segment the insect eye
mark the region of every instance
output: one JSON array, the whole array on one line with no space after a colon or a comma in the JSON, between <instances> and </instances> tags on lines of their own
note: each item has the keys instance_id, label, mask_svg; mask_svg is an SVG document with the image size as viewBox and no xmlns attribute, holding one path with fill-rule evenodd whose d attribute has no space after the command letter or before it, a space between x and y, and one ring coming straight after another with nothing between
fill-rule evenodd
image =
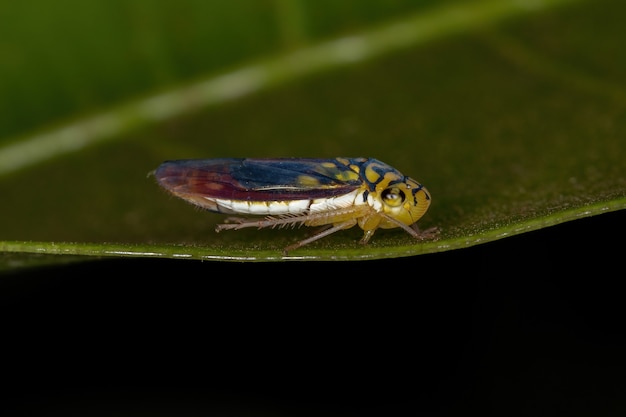
<instances>
[{"instance_id":1,"label":"insect eye","mask_svg":"<svg viewBox=\"0 0 626 417\"><path fill-rule=\"evenodd\" d=\"M403 203L405 199L405 195L403 191L396 187L391 187L393 188L388 188L384 190L381 194L383 201L387 204L391 206L398 206Z\"/></svg>"}]
</instances>

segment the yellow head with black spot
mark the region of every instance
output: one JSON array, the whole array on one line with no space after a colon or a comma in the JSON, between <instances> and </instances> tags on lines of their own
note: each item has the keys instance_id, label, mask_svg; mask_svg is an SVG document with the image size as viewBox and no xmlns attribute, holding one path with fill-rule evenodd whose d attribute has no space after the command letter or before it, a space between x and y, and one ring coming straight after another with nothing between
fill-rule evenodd
<instances>
[{"instance_id":1,"label":"yellow head with black spot","mask_svg":"<svg viewBox=\"0 0 626 417\"><path fill-rule=\"evenodd\" d=\"M366 222L378 223L369 227L363 224L366 229L370 227L391 228L399 227L398 222L408 226L415 224L425 213L431 204L431 196L424 186L413 179L404 175L394 168L384 163L374 159L369 159L360 168L360 173L369 189L364 196L375 210L386 215L379 218L362 219Z\"/></svg>"},{"instance_id":2,"label":"yellow head with black spot","mask_svg":"<svg viewBox=\"0 0 626 417\"><path fill-rule=\"evenodd\" d=\"M421 184L409 177L404 177L398 182L390 181L379 194L382 201L383 212L393 218L404 224L410 226L422 217L430 206L431 200L430 194ZM397 226L384 220L378 226L384 228L396 227Z\"/></svg>"}]
</instances>

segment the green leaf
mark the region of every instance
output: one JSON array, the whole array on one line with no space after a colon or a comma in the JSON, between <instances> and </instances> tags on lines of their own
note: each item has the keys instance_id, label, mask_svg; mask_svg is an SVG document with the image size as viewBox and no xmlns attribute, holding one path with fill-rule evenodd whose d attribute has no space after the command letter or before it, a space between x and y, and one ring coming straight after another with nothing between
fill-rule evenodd
<instances>
[{"instance_id":1,"label":"green leaf","mask_svg":"<svg viewBox=\"0 0 626 417\"><path fill-rule=\"evenodd\" d=\"M18 88L3 96L0 106L7 114L20 114L15 123L2 126L6 135L0 148L0 190L4 200L0 244L5 269L34 264L108 256L127 256L248 261L303 260L353 260L403 257L462 248L626 207L625 83L626 63L619 16L626 6L617 0L587 1L554 0L526 1L427 2L409 15L407 4L375 18L377 12L364 13L357 22L346 20L322 30L323 12L276 1L277 27L264 11L257 19L224 10L242 31L225 33L249 48L239 57L210 37L216 61L208 64L196 25L189 28L190 50L173 52L180 43L160 32L148 41L155 28L126 29L150 54L143 63L148 81L110 54L119 47L131 57L125 38L112 39L111 50L64 45L61 53L23 76L33 86L42 86L41 104L48 110L36 112L30 124L24 103L11 110L11 97L21 94ZM276 156L312 157L361 156L378 158L423 183L434 197L431 207L419 224L421 228L438 227L441 232L438 240L416 241L400 230L380 230L366 247L358 244L361 233L357 228L335 234L282 257L282 248L309 235L310 229L213 232L223 216L200 211L162 191L148 174L165 159ZM64 98L54 99L55 81L47 72L53 62L66 77L70 67L88 82L88 106L79 98L86 85L68 83ZM155 4L153 20L173 25L165 2ZM107 31L96 26L88 39L103 41ZM193 61L193 71L178 67L178 59ZM109 23L132 15L132 10L121 10ZM123 85L106 95L113 79ZM199 26L212 20L209 14L196 20ZM50 126L53 121L74 116L69 122ZM2 74L15 75L15 70L3 65ZM75 60L74 51L85 54L85 62ZM45 46L26 43L34 52ZM105 59L115 69L106 72Z\"/></svg>"}]
</instances>

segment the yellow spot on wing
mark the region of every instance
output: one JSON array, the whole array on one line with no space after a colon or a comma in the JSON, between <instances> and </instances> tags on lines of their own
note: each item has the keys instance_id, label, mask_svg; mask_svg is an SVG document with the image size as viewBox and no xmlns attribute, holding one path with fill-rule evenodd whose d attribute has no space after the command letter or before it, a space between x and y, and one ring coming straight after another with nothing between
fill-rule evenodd
<instances>
[{"instance_id":1,"label":"yellow spot on wing","mask_svg":"<svg viewBox=\"0 0 626 417\"><path fill-rule=\"evenodd\" d=\"M335 175L336 178L342 181L353 181L359 179L359 175L353 171L349 171L346 170L338 172Z\"/></svg>"},{"instance_id":2,"label":"yellow spot on wing","mask_svg":"<svg viewBox=\"0 0 626 417\"><path fill-rule=\"evenodd\" d=\"M319 186L320 184L318 179L314 177L306 175L300 175L296 180L299 185L306 186Z\"/></svg>"},{"instance_id":3,"label":"yellow spot on wing","mask_svg":"<svg viewBox=\"0 0 626 417\"><path fill-rule=\"evenodd\" d=\"M360 179L358 173L351 170L347 170L339 165L334 161L332 162L322 162L320 165L321 169L316 169L316 171L323 175L331 177L343 182L348 181L355 181Z\"/></svg>"}]
</instances>

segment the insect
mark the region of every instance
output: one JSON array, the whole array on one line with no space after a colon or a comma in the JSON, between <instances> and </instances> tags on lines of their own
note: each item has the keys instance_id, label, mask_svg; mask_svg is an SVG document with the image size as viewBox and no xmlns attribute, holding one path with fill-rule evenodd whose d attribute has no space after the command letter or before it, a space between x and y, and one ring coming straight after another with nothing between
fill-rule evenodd
<instances>
[{"instance_id":1,"label":"insect","mask_svg":"<svg viewBox=\"0 0 626 417\"><path fill-rule=\"evenodd\" d=\"M390 166L378 160L370 158L340 158L333 159L293 158L255 159L246 158L194 159L167 161L161 164L154 173L158 184L174 195L209 211L227 214L262 216L257 218L243 217L229 217L225 223L216 225L216 232L252 227L269 228L300 225L324 227L314 235L285 248L284 254L341 230L350 228L358 224L364 232L361 243L366 244L378 228L386 229L401 228L413 237L421 239L433 234L432 229L421 233L415 224L426 212L431 202L431 196L424 186Z\"/></svg>"}]
</instances>

